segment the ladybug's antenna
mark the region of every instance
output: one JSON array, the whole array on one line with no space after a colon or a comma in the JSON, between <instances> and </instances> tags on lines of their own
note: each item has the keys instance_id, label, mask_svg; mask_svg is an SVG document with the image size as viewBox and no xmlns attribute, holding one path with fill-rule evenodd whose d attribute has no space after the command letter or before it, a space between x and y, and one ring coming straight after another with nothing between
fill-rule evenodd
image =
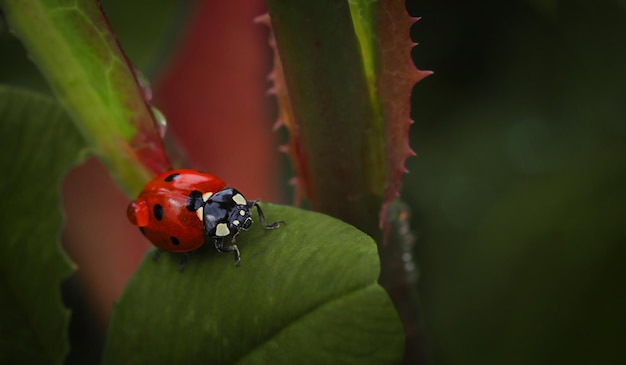
<instances>
[{"instance_id":1,"label":"ladybug's antenna","mask_svg":"<svg viewBox=\"0 0 626 365\"><path fill-rule=\"evenodd\" d=\"M248 208L251 209L255 206L258 212L260 223L265 229L274 229L280 227L280 225L286 223L283 221L277 221L270 224L266 224L265 217L260 205L258 204L259 200L258 199L248 203Z\"/></svg>"}]
</instances>

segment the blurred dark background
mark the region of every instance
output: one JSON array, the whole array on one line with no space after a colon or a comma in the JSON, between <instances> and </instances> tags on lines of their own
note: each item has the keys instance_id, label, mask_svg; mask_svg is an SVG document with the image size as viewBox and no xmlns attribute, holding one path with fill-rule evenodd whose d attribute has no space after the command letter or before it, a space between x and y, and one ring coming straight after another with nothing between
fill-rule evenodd
<instances>
[{"instance_id":1,"label":"blurred dark background","mask_svg":"<svg viewBox=\"0 0 626 365\"><path fill-rule=\"evenodd\" d=\"M626 364L625 308L626 208L626 1L536 0L514 1L411 1L407 4L411 14L423 18L412 27L412 39L420 44L412 51L417 67L436 72L413 88L411 143L418 156L407 161L410 172L404 181L403 194L414 210L413 226L418 234L417 254L420 270L421 317L424 324L430 358L434 364Z\"/></svg>"}]
</instances>

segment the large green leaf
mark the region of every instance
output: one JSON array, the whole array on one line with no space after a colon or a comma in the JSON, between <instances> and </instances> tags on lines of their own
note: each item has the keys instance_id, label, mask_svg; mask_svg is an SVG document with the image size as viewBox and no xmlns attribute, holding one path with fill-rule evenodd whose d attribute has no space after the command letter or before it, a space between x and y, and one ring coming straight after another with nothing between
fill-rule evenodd
<instances>
[{"instance_id":1,"label":"large green leaf","mask_svg":"<svg viewBox=\"0 0 626 365\"><path fill-rule=\"evenodd\" d=\"M50 99L0 86L0 168L4 173L0 183L0 209L2 216L0 223L0 234L2 241L0 248L0 340L0 363L61 364L68 348L66 335L69 313L61 304L60 281L72 272L71 265L60 249L58 240L62 219L60 208L60 181L67 168L79 161L84 142L61 108Z\"/></svg>"},{"instance_id":2,"label":"large green leaf","mask_svg":"<svg viewBox=\"0 0 626 365\"><path fill-rule=\"evenodd\" d=\"M218 253L211 247L205 247L191 257L183 273L178 272L179 255L163 254L156 263L149 252L113 310L105 350L104 364L193 363L285 364L298 363L325 364L347 363L370 364L400 362L404 341L402 325L385 291L377 284L379 265L376 245L371 238L349 225L323 215L282 206L264 204L267 215L272 219L282 218L288 222L277 230L265 231L257 225L237 239L242 255L241 267L234 267L232 256Z\"/></svg>"}]
</instances>

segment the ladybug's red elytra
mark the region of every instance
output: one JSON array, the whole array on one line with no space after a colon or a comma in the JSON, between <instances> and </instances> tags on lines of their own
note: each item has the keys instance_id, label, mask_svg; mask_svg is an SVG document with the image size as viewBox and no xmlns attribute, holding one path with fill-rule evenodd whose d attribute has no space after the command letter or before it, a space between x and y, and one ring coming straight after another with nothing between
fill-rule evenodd
<instances>
[{"instance_id":1,"label":"ladybug's red elytra","mask_svg":"<svg viewBox=\"0 0 626 365\"><path fill-rule=\"evenodd\" d=\"M161 250L165 251L186 253L199 249L208 239L213 239L217 250L221 252L234 252L235 266L240 264L240 252L235 242L239 233L248 229L252 223L249 210L256 207L261 225L268 230L279 227L282 221L266 224L263 211L256 201L247 201L241 193L233 188L227 187L224 181L210 174L190 169L179 169L166 172L156 177L147 184L135 200L131 202L127 210L128 219L138 227L147 239L158 248L157 255ZM186 263L187 255L185 255L179 268L181 272ZM231 236L231 245L224 245L224 238Z\"/></svg>"}]
</instances>

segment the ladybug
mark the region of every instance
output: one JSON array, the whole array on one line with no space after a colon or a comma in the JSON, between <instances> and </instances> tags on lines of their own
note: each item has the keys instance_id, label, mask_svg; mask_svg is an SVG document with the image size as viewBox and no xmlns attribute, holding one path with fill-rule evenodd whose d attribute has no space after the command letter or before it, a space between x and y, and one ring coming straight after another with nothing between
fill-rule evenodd
<instances>
[{"instance_id":1,"label":"ladybug","mask_svg":"<svg viewBox=\"0 0 626 365\"><path fill-rule=\"evenodd\" d=\"M265 229L276 229L283 221L266 224L264 214L257 200L249 201L237 190L227 186L224 181L210 174L190 169L179 169L166 172L149 181L136 199L128 205L127 214L130 222L138 227L143 234L158 250L155 259L161 251L188 253L199 248L206 242L212 239L218 252L234 252L235 266L240 264L240 253L235 241L240 232L248 229L253 222L249 211L256 206L261 224ZM182 272L189 256L185 255L179 267ZM224 245L224 239L231 235L231 245Z\"/></svg>"}]
</instances>

